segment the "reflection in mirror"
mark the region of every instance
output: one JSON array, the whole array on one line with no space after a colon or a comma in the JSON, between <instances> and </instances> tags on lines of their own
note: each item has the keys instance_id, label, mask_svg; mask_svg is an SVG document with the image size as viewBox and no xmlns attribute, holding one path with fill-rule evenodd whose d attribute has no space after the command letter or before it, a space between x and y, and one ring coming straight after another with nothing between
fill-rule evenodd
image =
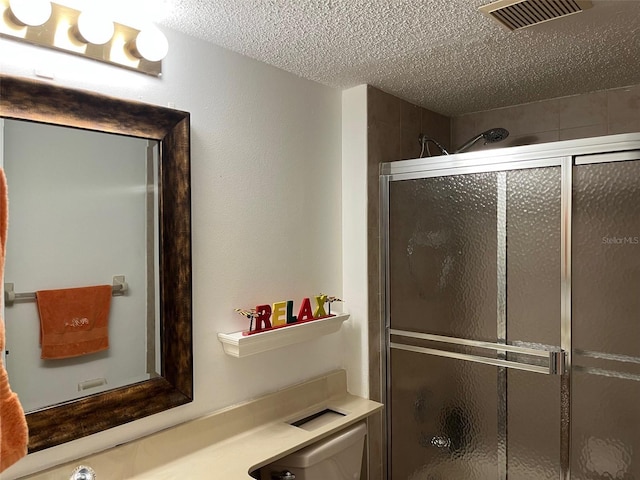
<instances>
[{"instance_id":1,"label":"reflection in mirror","mask_svg":"<svg viewBox=\"0 0 640 480\"><path fill-rule=\"evenodd\" d=\"M19 299L6 303L5 318L7 337L6 365L12 386L27 413L60 403L139 382L157 376L160 369L155 353L157 325L156 305L157 263L157 141L7 119L4 123L4 166L10 194L9 215L11 222L5 269L5 283L13 284ZM128 288L125 296L114 296L109 304L107 337L108 349L69 358L42 358L47 350L41 350L40 321L35 297L20 299L20 293L111 283L112 277L124 274ZM95 331L92 325L51 325L71 343L78 335Z\"/></svg>"},{"instance_id":2,"label":"reflection in mirror","mask_svg":"<svg viewBox=\"0 0 640 480\"><path fill-rule=\"evenodd\" d=\"M28 122L28 142L33 163L17 165L5 158L9 181L10 209L8 259L5 282L14 283L15 293L112 283L113 276L124 276L130 287L124 296L111 297L109 323L110 349L95 354L61 360L41 361L37 353L38 329L33 327L34 301L21 299L5 307L5 317L30 311L30 320L18 319L10 328L8 361L12 387L25 396L29 431L29 453L92 434L190 402L193 395L191 267L190 160L190 128L189 113L18 78L0 75L0 115L13 131L18 123ZM62 157L54 161L51 132L64 130L64 135L89 134L92 150L77 154L63 149ZM65 396L40 398L51 393L34 393L19 384L24 380L31 385L39 375L59 375L63 370L71 373L57 384L64 384ZM123 346L122 333L143 338L138 347ZM31 364L44 371L24 371L19 355L29 355ZM126 162L123 150L141 150L143 158ZM139 350L129 353L136 356L134 369L123 357L125 349ZM79 387L89 387L74 398L69 391ZM63 145L89 143L69 137ZM107 137L116 144L99 144ZM54 127L45 133L43 123ZM108 384L95 387L104 378ZM30 338L18 340L20 333Z\"/></svg>"}]
</instances>

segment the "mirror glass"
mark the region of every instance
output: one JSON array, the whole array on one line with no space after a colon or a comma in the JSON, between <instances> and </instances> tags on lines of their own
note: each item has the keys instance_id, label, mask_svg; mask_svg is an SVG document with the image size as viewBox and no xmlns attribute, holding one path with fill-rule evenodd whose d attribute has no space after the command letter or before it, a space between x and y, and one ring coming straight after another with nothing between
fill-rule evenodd
<instances>
[{"instance_id":1,"label":"mirror glass","mask_svg":"<svg viewBox=\"0 0 640 480\"><path fill-rule=\"evenodd\" d=\"M0 115L11 134L23 137L18 146L10 139L4 151L10 198L8 261L4 282L13 285L14 304L6 306L10 381L25 403L31 453L117 426L193 401L190 151L190 113L0 74ZM109 347L86 356L43 361L39 354L39 321L34 322L35 305L32 298L21 298L20 294L97 285L110 304L108 324ZM127 288L123 296L121 290L126 281Z\"/></svg>"},{"instance_id":2,"label":"mirror glass","mask_svg":"<svg viewBox=\"0 0 640 480\"><path fill-rule=\"evenodd\" d=\"M19 297L13 300L5 298L6 350L5 362L13 390L18 394L25 412L32 412L49 406L139 382L159 375L160 367L156 348L159 320L156 312L158 219L157 190L157 141L15 120L4 120L3 163L10 195L9 212L10 225L5 266L5 292L13 290ZM41 321L36 300L32 294L36 291L100 285L112 286L114 277L125 276L126 292L115 291L109 303L108 328L108 348L81 355L51 355L41 348ZM76 336L93 332L93 325L77 323L49 326L66 337L63 341L74 342Z\"/></svg>"}]
</instances>

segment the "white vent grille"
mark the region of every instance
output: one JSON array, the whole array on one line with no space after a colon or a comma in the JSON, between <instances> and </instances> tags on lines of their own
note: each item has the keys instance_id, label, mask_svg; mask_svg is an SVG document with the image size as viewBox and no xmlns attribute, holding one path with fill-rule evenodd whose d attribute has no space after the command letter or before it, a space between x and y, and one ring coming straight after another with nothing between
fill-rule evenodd
<instances>
[{"instance_id":1,"label":"white vent grille","mask_svg":"<svg viewBox=\"0 0 640 480\"><path fill-rule=\"evenodd\" d=\"M479 8L482 13L491 17L510 30L520 29L580 12L592 6L591 2L587 0L500 0Z\"/></svg>"}]
</instances>

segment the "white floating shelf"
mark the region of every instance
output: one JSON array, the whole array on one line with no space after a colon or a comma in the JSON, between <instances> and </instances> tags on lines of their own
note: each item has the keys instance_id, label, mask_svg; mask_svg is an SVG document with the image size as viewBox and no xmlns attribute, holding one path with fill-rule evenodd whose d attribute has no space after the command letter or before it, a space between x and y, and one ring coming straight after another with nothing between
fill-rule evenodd
<instances>
[{"instance_id":1,"label":"white floating shelf","mask_svg":"<svg viewBox=\"0 0 640 480\"><path fill-rule=\"evenodd\" d=\"M218 332L218 339L222 344L226 354L236 357L243 357L287 346L336 332L341 328L343 322L349 318L349 314L342 314L293 325L246 336L239 332L227 334Z\"/></svg>"}]
</instances>

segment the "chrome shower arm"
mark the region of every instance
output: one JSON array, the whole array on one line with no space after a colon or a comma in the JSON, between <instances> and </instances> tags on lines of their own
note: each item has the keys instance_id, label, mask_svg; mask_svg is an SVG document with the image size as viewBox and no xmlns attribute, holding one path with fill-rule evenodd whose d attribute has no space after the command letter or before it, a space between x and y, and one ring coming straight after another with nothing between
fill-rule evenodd
<instances>
[{"instance_id":1,"label":"chrome shower arm","mask_svg":"<svg viewBox=\"0 0 640 480\"><path fill-rule=\"evenodd\" d=\"M484 134L480 134L475 137L474 137L469 140L456 150L455 151L454 153L461 153L465 151L471 147L478 141L483 138Z\"/></svg>"},{"instance_id":2,"label":"chrome shower arm","mask_svg":"<svg viewBox=\"0 0 640 480\"><path fill-rule=\"evenodd\" d=\"M418 139L422 147L423 152L422 150L420 157L421 155L421 158L424 152L424 148L427 142L431 142L438 147L443 155L449 155L449 153L439 142L434 139L429 137L424 134L420 134Z\"/></svg>"}]
</instances>

